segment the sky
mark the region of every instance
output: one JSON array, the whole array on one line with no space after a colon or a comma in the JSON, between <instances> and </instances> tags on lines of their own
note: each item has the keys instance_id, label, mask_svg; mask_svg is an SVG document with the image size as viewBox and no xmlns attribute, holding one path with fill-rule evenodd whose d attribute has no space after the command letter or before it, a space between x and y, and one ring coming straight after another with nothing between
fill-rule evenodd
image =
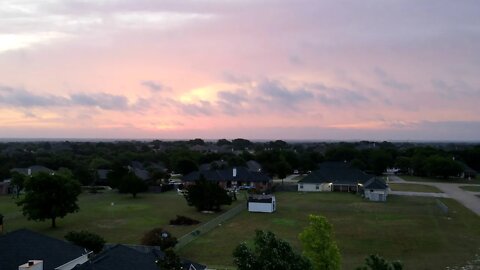
<instances>
[{"instance_id":1,"label":"sky","mask_svg":"<svg viewBox=\"0 0 480 270\"><path fill-rule=\"evenodd\" d=\"M177 139L202 138L207 139L230 138L302 140L425 140L480 141L480 2L476 0L361 0L162 0L72 0L0 0L0 138L134 138Z\"/></svg>"}]
</instances>

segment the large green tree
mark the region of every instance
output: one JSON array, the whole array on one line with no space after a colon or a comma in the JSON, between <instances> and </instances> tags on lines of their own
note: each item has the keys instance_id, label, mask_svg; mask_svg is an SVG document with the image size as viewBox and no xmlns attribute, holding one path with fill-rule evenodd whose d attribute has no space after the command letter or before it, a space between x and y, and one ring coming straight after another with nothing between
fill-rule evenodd
<instances>
[{"instance_id":1,"label":"large green tree","mask_svg":"<svg viewBox=\"0 0 480 270\"><path fill-rule=\"evenodd\" d=\"M216 183L206 181L202 174L199 180L195 182L195 184L187 187L187 193L185 197L187 201L190 206L195 206L198 211L221 211L221 205L231 205L232 199L225 190Z\"/></svg>"},{"instance_id":2,"label":"large green tree","mask_svg":"<svg viewBox=\"0 0 480 270\"><path fill-rule=\"evenodd\" d=\"M50 219L52 228L56 228L56 219L65 217L68 213L72 213L78 211L77 198L81 192L81 188L79 182L69 177L62 175L51 175L47 173L38 173L25 181L25 197L16 204L22 207L23 214L29 219L40 221L44 221L46 219Z\"/></svg>"},{"instance_id":3,"label":"large green tree","mask_svg":"<svg viewBox=\"0 0 480 270\"><path fill-rule=\"evenodd\" d=\"M257 230L255 236L253 249L249 248L246 243L242 243L236 247L233 253L235 266L236 265L239 270L275 270L279 269L286 270L307 270L312 269L309 260L301 255L296 253L288 242L277 238L274 233Z\"/></svg>"},{"instance_id":4,"label":"large green tree","mask_svg":"<svg viewBox=\"0 0 480 270\"><path fill-rule=\"evenodd\" d=\"M309 226L300 233L299 237L302 243L304 250L304 255L310 259L315 270L333 270L340 269L340 253L333 236L332 226L324 216L310 215L309 218Z\"/></svg>"},{"instance_id":5,"label":"large green tree","mask_svg":"<svg viewBox=\"0 0 480 270\"><path fill-rule=\"evenodd\" d=\"M148 187L145 182L136 176L133 172L130 172L120 178L118 185L118 189L120 193L127 193L132 194L133 198L135 198L138 193L146 191Z\"/></svg>"}]
</instances>

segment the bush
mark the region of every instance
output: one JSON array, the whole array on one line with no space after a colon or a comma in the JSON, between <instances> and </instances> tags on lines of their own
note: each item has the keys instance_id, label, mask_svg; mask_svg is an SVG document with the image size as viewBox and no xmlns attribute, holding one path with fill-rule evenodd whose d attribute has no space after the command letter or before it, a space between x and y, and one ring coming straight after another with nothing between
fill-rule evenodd
<instances>
[{"instance_id":1,"label":"bush","mask_svg":"<svg viewBox=\"0 0 480 270\"><path fill-rule=\"evenodd\" d=\"M177 239L171 235L168 231L164 230L161 228L155 228L145 233L141 241L142 246L143 245L152 246L159 246L162 250L166 250L168 248L172 248L176 245L177 241Z\"/></svg>"},{"instance_id":2,"label":"bush","mask_svg":"<svg viewBox=\"0 0 480 270\"><path fill-rule=\"evenodd\" d=\"M65 235L65 239L77 245L86 249L95 252L93 253L98 253L103 250L103 247L105 243L105 240L100 236L96 234L88 232L89 231L81 231L77 232L73 231L71 231Z\"/></svg>"},{"instance_id":3,"label":"bush","mask_svg":"<svg viewBox=\"0 0 480 270\"><path fill-rule=\"evenodd\" d=\"M170 220L170 225L192 225L199 224L200 222L200 221L193 219L190 218L185 216L181 216L177 215L176 219L174 219Z\"/></svg>"}]
</instances>

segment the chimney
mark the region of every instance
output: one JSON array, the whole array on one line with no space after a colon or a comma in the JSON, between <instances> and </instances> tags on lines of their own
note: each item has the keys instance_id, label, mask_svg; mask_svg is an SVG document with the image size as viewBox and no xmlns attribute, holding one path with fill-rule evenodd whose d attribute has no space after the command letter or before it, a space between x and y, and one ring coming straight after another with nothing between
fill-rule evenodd
<instances>
[{"instance_id":1,"label":"chimney","mask_svg":"<svg viewBox=\"0 0 480 270\"><path fill-rule=\"evenodd\" d=\"M24 264L19 266L18 269L19 270L43 270L43 261L41 260L29 260L28 262Z\"/></svg>"},{"instance_id":2,"label":"chimney","mask_svg":"<svg viewBox=\"0 0 480 270\"><path fill-rule=\"evenodd\" d=\"M28 168L28 173L27 171L28 176L31 176L32 175L32 171L31 168Z\"/></svg>"},{"instance_id":3,"label":"chimney","mask_svg":"<svg viewBox=\"0 0 480 270\"><path fill-rule=\"evenodd\" d=\"M233 172L233 177L236 177L237 175L237 169L235 168L233 168L232 174Z\"/></svg>"}]
</instances>

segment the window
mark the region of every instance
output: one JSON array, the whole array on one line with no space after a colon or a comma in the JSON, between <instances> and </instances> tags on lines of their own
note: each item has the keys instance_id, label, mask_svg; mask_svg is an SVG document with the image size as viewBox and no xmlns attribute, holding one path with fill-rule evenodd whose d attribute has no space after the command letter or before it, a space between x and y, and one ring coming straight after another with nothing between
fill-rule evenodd
<instances>
[{"instance_id":1,"label":"window","mask_svg":"<svg viewBox=\"0 0 480 270\"><path fill-rule=\"evenodd\" d=\"M303 189L303 184L300 184L300 189Z\"/></svg>"},{"instance_id":2,"label":"window","mask_svg":"<svg viewBox=\"0 0 480 270\"><path fill-rule=\"evenodd\" d=\"M317 183L316 188L316 190L319 190L319 185Z\"/></svg>"}]
</instances>

